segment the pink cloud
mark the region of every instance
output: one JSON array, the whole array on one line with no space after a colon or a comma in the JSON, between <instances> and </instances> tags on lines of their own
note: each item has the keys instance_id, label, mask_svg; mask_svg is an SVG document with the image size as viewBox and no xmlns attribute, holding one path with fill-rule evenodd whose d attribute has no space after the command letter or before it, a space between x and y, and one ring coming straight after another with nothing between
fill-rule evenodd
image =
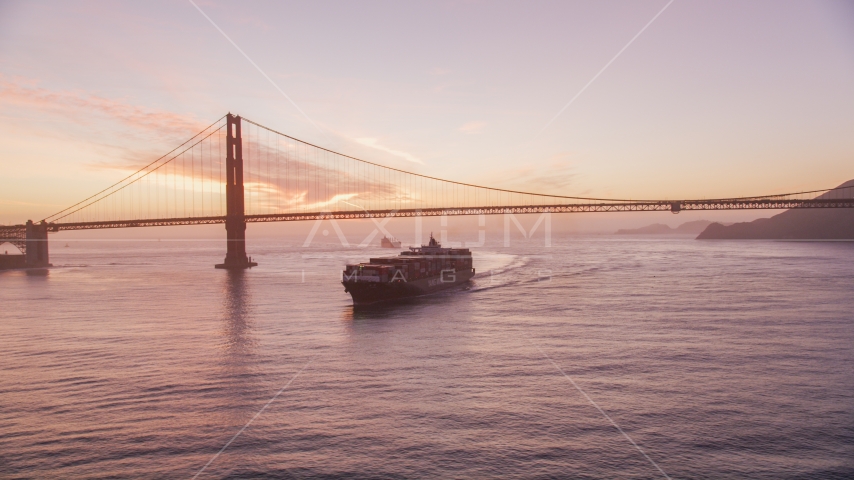
<instances>
[{"instance_id":1,"label":"pink cloud","mask_svg":"<svg viewBox=\"0 0 854 480\"><path fill-rule=\"evenodd\" d=\"M0 105L14 105L28 109L33 109L73 119L75 123L91 123L97 120L107 120L113 125L119 124L134 131L144 131L168 138L191 136L208 125L192 117L164 110L148 108L133 104L124 99L112 99L90 94L82 91L62 90L51 90L39 87L32 80L9 81L0 77Z\"/></svg>"},{"instance_id":2,"label":"pink cloud","mask_svg":"<svg viewBox=\"0 0 854 480\"><path fill-rule=\"evenodd\" d=\"M486 125L486 123L481 121L473 121L465 124L458 128L457 130L462 133L469 134L475 134L480 133Z\"/></svg>"},{"instance_id":3,"label":"pink cloud","mask_svg":"<svg viewBox=\"0 0 854 480\"><path fill-rule=\"evenodd\" d=\"M490 176L490 184L501 185L506 188L525 191L549 193L561 195L579 194L575 192L570 192L566 190L578 180L578 174L574 172L574 164L569 160L570 154L556 154L544 161L536 163L532 162L514 168L497 171Z\"/></svg>"}]
</instances>

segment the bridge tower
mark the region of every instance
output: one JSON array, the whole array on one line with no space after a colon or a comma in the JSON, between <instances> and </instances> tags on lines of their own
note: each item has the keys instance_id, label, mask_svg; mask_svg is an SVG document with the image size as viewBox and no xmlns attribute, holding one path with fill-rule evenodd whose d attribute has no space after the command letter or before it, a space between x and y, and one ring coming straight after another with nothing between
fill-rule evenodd
<instances>
[{"instance_id":1,"label":"bridge tower","mask_svg":"<svg viewBox=\"0 0 854 480\"><path fill-rule=\"evenodd\" d=\"M250 262L247 256L245 246L245 235L246 227L244 203L243 164L242 150L241 117L228 113L227 118L227 136L226 177L227 181L226 190L226 201L227 205L225 226L227 233L227 253L223 263L215 265L216 268L229 269L247 269L258 264L254 262Z\"/></svg>"}]
</instances>

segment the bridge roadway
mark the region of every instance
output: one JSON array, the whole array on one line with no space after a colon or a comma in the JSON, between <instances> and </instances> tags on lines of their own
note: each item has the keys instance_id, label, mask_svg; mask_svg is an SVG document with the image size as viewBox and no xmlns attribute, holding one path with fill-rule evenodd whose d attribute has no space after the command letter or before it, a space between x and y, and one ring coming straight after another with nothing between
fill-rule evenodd
<instances>
[{"instance_id":1,"label":"bridge roadway","mask_svg":"<svg viewBox=\"0 0 854 480\"><path fill-rule=\"evenodd\" d=\"M854 198L840 199L785 199L763 198L737 198L733 199L584 203L551 205L495 206L457 208L441 208L347 211L247 215L233 219L241 224L263 222L304 221L331 219L339 220L398 217L519 214L593 212L618 212L669 211L676 214L682 211L815 208L854 208ZM20 259L21 264L10 268L25 266L48 266L47 232L117 228L214 224L228 224L229 216L208 216L206 217L166 218L65 223L57 222L29 222L25 225L0 226L0 243L9 242L16 246L24 255L25 259ZM222 269L233 267L219 265Z\"/></svg>"},{"instance_id":2,"label":"bridge roadway","mask_svg":"<svg viewBox=\"0 0 854 480\"><path fill-rule=\"evenodd\" d=\"M269 214L244 215L245 221L249 223L295 221L308 221L321 219L337 219L335 220L398 217L478 215L556 213L667 211L675 213L682 211L813 208L854 208L854 198L829 200L821 199L730 199L599 203L585 203L550 205L494 206L456 208L430 208L416 209L345 211ZM228 216L208 216L203 217L168 218L63 223L47 223L47 229L52 232L72 230L187 225L224 224ZM24 240L26 225L9 226L0 226L0 241Z\"/></svg>"}]
</instances>

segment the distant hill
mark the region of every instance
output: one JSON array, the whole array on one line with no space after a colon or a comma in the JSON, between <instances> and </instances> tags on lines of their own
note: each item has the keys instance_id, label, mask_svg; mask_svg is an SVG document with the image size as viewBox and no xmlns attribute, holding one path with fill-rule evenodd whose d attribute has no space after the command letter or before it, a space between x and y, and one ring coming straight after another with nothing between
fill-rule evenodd
<instances>
[{"instance_id":1,"label":"distant hill","mask_svg":"<svg viewBox=\"0 0 854 480\"><path fill-rule=\"evenodd\" d=\"M726 226L716 223L710 224L696 239L854 239L854 209L846 208L820 209L805 208L807 209L791 209L770 218L761 218L751 222L737 223ZM840 187L854 187L854 180L843 183ZM825 198L824 194L816 198Z\"/></svg>"},{"instance_id":2,"label":"distant hill","mask_svg":"<svg viewBox=\"0 0 854 480\"><path fill-rule=\"evenodd\" d=\"M654 234L658 235L665 234L696 234L701 232L709 226L713 222L705 220L698 220L681 224L676 229L664 224L654 224L635 229L619 229L616 234L626 235L643 234Z\"/></svg>"}]
</instances>

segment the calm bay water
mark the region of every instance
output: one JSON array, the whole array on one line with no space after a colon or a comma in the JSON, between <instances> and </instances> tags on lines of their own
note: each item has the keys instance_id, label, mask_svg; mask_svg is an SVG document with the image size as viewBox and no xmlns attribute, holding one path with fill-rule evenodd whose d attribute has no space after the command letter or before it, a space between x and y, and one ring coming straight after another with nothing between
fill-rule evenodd
<instances>
[{"instance_id":1,"label":"calm bay water","mask_svg":"<svg viewBox=\"0 0 854 480\"><path fill-rule=\"evenodd\" d=\"M474 249L478 274L468 288L396 304L355 311L338 280L343 264L389 251L318 245L305 249L274 241L250 243L249 250L261 267L235 274L211 268L225 252L221 242L81 242L52 244L52 270L40 272L0 271L0 478L191 478L210 462L198 478L251 477L485 477L664 478L654 464L672 478L854 478L854 243L702 242L684 238L590 237L554 238L550 249L540 240ZM648 455L649 460L609 421L604 412ZM255 416L251 424L214 460L214 456Z\"/></svg>"}]
</instances>

